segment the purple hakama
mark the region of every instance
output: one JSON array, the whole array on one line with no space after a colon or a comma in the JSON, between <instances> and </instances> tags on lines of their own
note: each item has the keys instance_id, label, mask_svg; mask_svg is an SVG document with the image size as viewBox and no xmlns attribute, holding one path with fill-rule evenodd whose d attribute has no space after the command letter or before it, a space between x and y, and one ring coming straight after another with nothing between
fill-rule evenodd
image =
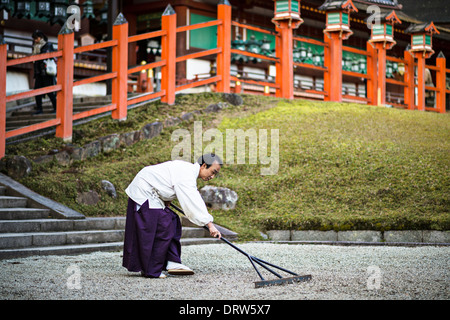
<instances>
[{"instance_id":1,"label":"purple hakama","mask_svg":"<svg viewBox=\"0 0 450 320\"><path fill-rule=\"evenodd\" d=\"M167 207L164 209L153 209L149 208L147 200L137 212L135 202L129 198L128 203L124 242L123 257L123 266L132 272L142 272L143 275L149 277L159 277L161 273L166 267L167 261L171 261L181 263L181 246L180 242L181 234L181 225L179 217L171 210Z\"/></svg>"}]
</instances>

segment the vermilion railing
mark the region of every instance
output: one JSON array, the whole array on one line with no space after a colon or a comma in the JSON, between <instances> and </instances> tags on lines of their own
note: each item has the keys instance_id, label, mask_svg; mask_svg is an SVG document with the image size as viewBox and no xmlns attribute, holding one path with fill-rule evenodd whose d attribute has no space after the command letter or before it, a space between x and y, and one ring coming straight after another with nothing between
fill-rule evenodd
<instances>
[{"instance_id":1,"label":"vermilion railing","mask_svg":"<svg viewBox=\"0 0 450 320\"><path fill-rule=\"evenodd\" d=\"M216 82L216 91L227 93L231 91L230 83L244 82L253 85L275 89L275 96L292 99L294 95L293 84L284 80L293 78L293 68L289 70L285 65L314 70L323 73L323 90L305 90L321 96L326 100L330 100L332 87L330 75L333 68L342 68L342 65L331 65L331 43L324 35L324 42L299 36L292 36L292 29L288 31L278 28L273 31L233 21L231 15L231 6L227 4L219 4L217 8L217 20L183 26L176 26L176 14L169 5L161 19L161 30L138 35L129 35L127 22L120 13L113 27L112 40L90 45L74 48L74 33L64 27L58 36L58 50L54 52L8 60L6 43L0 44L0 158L4 157L6 139L50 127L56 126L56 136L69 141L72 137L73 121L111 111L113 119L122 120L126 119L128 106L160 97L163 103L174 104L176 92ZM50 58L57 58L58 75L56 85L7 96L6 91L6 81L7 67ZM54 119L6 132L6 102L42 95L50 92L57 92L57 111ZM342 50L365 56L367 63L367 73L341 70L343 76L363 79L366 84L366 97L343 95L342 98L369 104L376 104L380 86L377 82L377 51L368 44L366 50L342 46ZM112 99L110 104L91 110L73 114L73 87L106 80L112 81ZM112 52L112 71L104 74L80 80L74 81L74 54L109 48ZM275 57L231 48L231 26L233 26L275 36L276 40ZM276 65L277 75L274 82L231 76L230 71L232 54L236 54L267 61ZM217 26L217 47L176 57L176 38L179 33L213 26ZM197 79L185 84L176 86L176 63L197 58L216 55L216 74L206 78ZM394 105L412 110L416 108L414 91L417 86L414 74L414 68L417 64L411 54L405 50L404 58L386 57L387 61L405 64L404 80L384 79L383 83L403 87L403 103L395 103ZM150 39L161 36L161 61L128 68L128 47L130 43ZM127 97L127 81L131 74L154 68L161 68L161 90L131 98ZM292 51L290 57L292 64L286 64L282 57L288 57L292 44L287 39L322 46L324 50L324 66L293 62ZM445 56L438 56L436 66L425 65L429 69L436 73L436 86L425 86L426 90L436 92L436 108L424 107L430 111L445 112L445 95L450 93L446 86L446 76L450 71L446 66ZM334 87L333 98L337 94Z\"/></svg>"}]
</instances>

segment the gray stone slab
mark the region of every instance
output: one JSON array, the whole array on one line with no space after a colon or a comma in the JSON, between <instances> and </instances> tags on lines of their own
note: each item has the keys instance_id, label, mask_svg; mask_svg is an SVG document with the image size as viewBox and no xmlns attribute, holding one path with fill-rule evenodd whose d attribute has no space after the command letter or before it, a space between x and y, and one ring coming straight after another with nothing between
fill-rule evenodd
<instances>
[{"instance_id":1,"label":"gray stone slab","mask_svg":"<svg viewBox=\"0 0 450 320\"><path fill-rule=\"evenodd\" d=\"M38 219L47 218L50 212L51 211L47 209L25 208L0 208L0 220L17 220L34 219Z\"/></svg>"},{"instance_id":2,"label":"gray stone slab","mask_svg":"<svg viewBox=\"0 0 450 320\"><path fill-rule=\"evenodd\" d=\"M115 229L116 223L116 219L114 218L100 217L98 218L88 218L81 220L74 220L74 229L72 230L102 230Z\"/></svg>"},{"instance_id":3,"label":"gray stone slab","mask_svg":"<svg viewBox=\"0 0 450 320\"><path fill-rule=\"evenodd\" d=\"M33 234L33 246L39 246L62 245L66 244L66 233L62 232L52 233L48 233L44 232L42 233L37 233Z\"/></svg>"},{"instance_id":4,"label":"gray stone slab","mask_svg":"<svg viewBox=\"0 0 450 320\"><path fill-rule=\"evenodd\" d=\"M291 233L291 240L294 241L337 241L338 239L338 235L336 231L326 231L304 230L293 230Z\"/></svg>"},{"instance_id":5,"label":"gray stone slab","mask_svg":"<svg viewBox=\"0 0 450 320\"><path fill-rule=\"evenodd\" d=\"M2 196L1 196L0 197L0 208L7 208L22 207L26 207L27 205L27 199L23 197Z\"/></svg>"},{"instance_id":6,"label":"gray stone slab","mask_svg":"<svg viewBox=\"0 0 450 320\"><path fill-rule=\"evenodd\" d=\"M6 220L4 221L0 221L0 233L12 233L29 232L33 232L40 231L41 225L40 220Z\"/></svg>"},{"instance_id":7,"label":"gray stone slab","mask_svg":"<svg viewBox=\"0 0 450 320\"><path fill-rule=\"evenodd\" d=\"M380 242L381 240L381 232L379 231L370 231L360 230L357 230L353 231L339 231L338 234L338 241L347 241L368 242Z\"/></svg>"},{"instance_id":8,"label":"gray stone slab","mask_svg":"<svg viewBox=\"0 0 450 320\"><path fill-rule=\"evenodd\" d=\"M198 238L207 236L208 233L207 232L205 229L196 227L183 227L182 230L182 238Z\"/></svg>"},{"instance_id":9,"label":"gray stone slab","mask_svg":"<svg viewBox=\"0 0 450 320\"><path fill-rule=\"evenodd\" d=\"M32 256L53 255L71 255L94 252L99 251L120 251L123 247L123 241L119 242L103 243L88 244L74 245L51 246L41 247L35 247L15 249L8 249L0 250L0 259L10 259L15 258Z\"/></svg>"},{"instance_id":10,"label":"gray stone slab","mask_svg":"<svg viewBox=\"0 0 450 320\"><path fill-rule=\"evenodd\" d=\"M123 241L124 231L120 230L109 230L105 231L87 231L71 232L67 232L67 244L74 244L95 243L99 243L112 242Z\"/></svg>"},{"instance_id":11,"label":"gray stone slab","mask_svg":"<svg viewBox=\"0 0 450 320\"><path fill-rule=\"evenodd\" d=\"M422 231L418 230L393 230L389 231L385 231L384 234L384 238L386 242L423 242Z\"/></svg>"},{"instance_id":12,"label":"gray stone slab","mask_svg":"<svg viewBox=\"0 0 450 320\"><path fill-rule=\"evenodd\" d=\"M12 248L18 248L30 246L32 243L32 236L31 236L27 234L20 233L16 233L18 234L0 234L0 247L1 249Z\"/></svg>"},{"instance_id":13,"label":"gray stone slab","mask_svg":"<svg viewBox=\"0 0 450 320\"><path fill-rule=\"evenodd\" d=\"M41 220L41 230L39 230L43 232L56 231L69 231L73 230L73 220L59 219L45 219Z\"/></svg>"},{"instance_id":14,"label":"gray stone slab","mask_svg":"<svg viewBox=\"0 0 450 320\"><path fill-rule=\"evenodd\" d=\"M119 217L115 218L116 223L115 228L116 229L125 229L126 221L126 217Z\"/></svg>"},{"instance_id":15,"label":"gray stone slab","mask_svg":"<svg viewBox=\"0 0 450 320\"><path fill-rule=\"evenodd\" d=\"M277 241L289 241L291 236L291 231L289 230L269 230L267 233L270 240Z\"/></svg>"},{"instance_id":16,"label":"gray stone slab","mask_svg":"<svg viewBox=\"0 0 450 320\"><path fill-rule=\"evenodd\" d=\"M428 243L450 243L450 231L442 231L424 230L423 233L423 242Z\"/></svg>"}]
</instances>

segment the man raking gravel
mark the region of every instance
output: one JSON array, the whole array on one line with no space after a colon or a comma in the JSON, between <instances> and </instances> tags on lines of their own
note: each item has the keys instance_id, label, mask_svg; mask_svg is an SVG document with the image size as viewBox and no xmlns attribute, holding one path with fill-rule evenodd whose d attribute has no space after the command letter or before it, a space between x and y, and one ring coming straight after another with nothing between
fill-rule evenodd
<instances>
[{"instance_id":1,"label":"man raking gravel","mask_svg":"<svg viewBox=\"0 0 450 320\"><path fill-rule=\"evenodd\" d=\"M129 197L127 211L123 255L123 266L132 272L140 272L143 276L151 278L165 278L164 270L173 275L190 275L194 274L193 270L181 263L181 223L178 215L169 208L171 201L177 199L188 219L196 225L208 227L211 236L220 238L221 234L213 224L213 217L209 214L205 204L197 188L197 179L208 181L214 178L220 170L223 162L216 154L204 154L194 164L180 160L170 161L155 165L145 167L138 173L125 191Z\"/></svg>"}]
</instances>

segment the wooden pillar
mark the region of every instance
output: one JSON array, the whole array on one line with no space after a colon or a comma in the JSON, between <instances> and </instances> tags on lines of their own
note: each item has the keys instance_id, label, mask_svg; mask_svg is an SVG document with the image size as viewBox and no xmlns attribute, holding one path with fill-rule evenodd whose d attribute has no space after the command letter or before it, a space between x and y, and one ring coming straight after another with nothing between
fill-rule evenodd
<instances>
[{"instance_id":1,"label":"wooden pillar","mask_svg":"<svg viewBox=\"0 0 450 320\"><path fill-rule=\"evenodd\" d=\"M418 61L417 72L417 79L418 83L417 85L418 89L417 98L417 109L421 111L425 111L425 70L426 60L423 53L422 52L418 52L414 54Z\"/></svg>"},{"instance_id":2,"label":"wooden pillar","mask_svg":"<svg viewBox=\"0 0 450 320\"><path fill-rule=\"evenodd\" d=\"M176 40L176 56L183 56L191 52L187 43L188 36L187 36L190 31L183 32L177 33ZM177 19L176 24L178 26L184 26L188 24L189 20L188 14L190 14L189 7L185 5L177 5L173 8L176 14ZM184 60L176 63L176 74L178 79L187 79L187 66L188 60Z\"/></svg>"},{"instance_id":3,"label":"wooden pillar","mask_svg":"<svg viewBox=\"0 0 450 320\"><path fill-rule=\"evenodd\" d=\"M3 40L3 36L0 35L0 159L5 156L6 136L6 83L7 65L6 67L7 61L7 44Z\"/></svg>"},{"instance_id":4,"label":"wooden pillar","mask_svg":"<svg viewBox=\"0 0 450 320\"><path fill-rule=\"evenodd\" d=\"M340 32L331 32L325 34L325 38L329 37L329 56L324 58L328 61L327 66L329 66L329 79L330 83L329 88L329 101L342 102L342 38Z\"/></svg>"},{"instance_id":5,"label":"wooden pillar","mask_svg":"<svg viewBox=\"0 0 450 320\"><path fill-rule=\"evenodd\" d=\"M405 84L404 91L404 102L409 110L415 110L415 92L414 69L414 58L412 54L406 49L404 52L405 69L404 80Z\"/></svg>"},{"instance_id":6,"label":"wooden pillar","mask_svg":"<svg viewBox=\"0 0 450 320\"><path fill-rule=\"evenodd\" d=\"M112 34L112 38L118 41L117 46L113 47L112 54L112 71L117 73L117 75L112 81L112 103L116 105L116 109L112 111L112 118L123 121L127 119L127 91L128 69L128 23L121 12L114 23Z\"/></svg>"},{"instance_id":7,"label":"wooden pillar","mask_svg":"<svg viewBox=\"0 0 450 320\"><path fill-rule=\"evenodd\" d=\"M217 92L230 93L230 78L231 56L231 22L232 8L228 1L224 1L218 5L218 19L222 21L222 24L218 26L217 34L217 46L223 50L217 54L217 74L223 78L217 82Z\"/></svg>"},{"instance_id":8,"label":"wooden pillar","mask_svg":"<svg viewBox=\"0 0 450 320\"><path fill-rule=\"evenodd\" d=\"M175 104L176 76L176 14L172 7L169 4L166 8L162 16L162 30L166 30L167 34L161 38L161 47L162 51L161 56L161 60L166 61L165 65L161 67L161 90L165 90L165 95L161 97L161 102L171 105Z\"/></svg>"},{"instance_id":9,"label":"wooden pillar","mask_svg":"<svg viewBox=\"0 0 450 320\"><path fill-rule=\"evenodd\" d=\"M128 14L124 14L126 19L128 23L128 34L131 35L136 35L137 33L137 19L136 14L130 13L126 13ZM137 42L133 42L129 44L128 49L128 66L134 66L138 64L136 51L137 47Z\"/></svg>"},{"instance_id":10,"label":"wooden pillar","mask_svg":"<svg viewBox=\"0 0 450 320\"><path fill-rule=\"evenodd\" d=\"M436 66L440 69L437 71L436 80L436 86L438 91L436 93L436 107L439 111L441 113L445 113L446 111L446 59L442 52L440 52L436 60Z\"/></svg>"},{"instance_id":11,"label":"wooden pillar","mask_svg":"<svg viewBox=\"0 0 450 320\"><path fill-rule=\"evenodd\" d=\"M366 46L368 52L367 61L367 76L368 74L366 93L369 100L369 104L373 105L377 105L377 97L378 77L377 68L378 64L377 59L378 58L377 51L369 42Z\"/></svg>"},{"instance_id":12,"label":"wooden pillar","mask_svg":"<svg viewBox=\"0 0 450 320\"><path fill-rule=\"evenodd\" d=\"M277 31L279 31L280 37L280 46L276 46L276 56L279 57L279 67L277 70L276 78L276 82L280 87L280 97L287 99L294 99L294 93L293 50L293 29L291 23L288 21L278 21Z\"/></svg>"},{"instance_id":13,"label":"wooden pillar","mask_svg":"<svg viewBox=\"0 0 450 320\"><path fill-rule=\"evenodd\" d=\"M56 98L57 104L56 117L60 119L61 123L56 126L56 131L55 136L62 139L66 142L72 142L73 112L73 96L74 48L74 35L73 30L68 28L65 24L59 33L58 38L58 50L62 51L62 56L57 62L57 84L61 84L61 90L57 92Z\"/></svg>"},{"instance_id":14,"label":"wooden pillar","mask_svg":"<svg viewBox=\"0 0 450 320\"><path fill-rule=\"evenodd\" d=\"M376 43L377 54L378 72L377 84L376 101L377 106L386 106L386 50L383 43Z\"/></svg>"},{"instance_id":15,"label":"wooden pillar","mask_svg":"<svg viewBox=\"0 0 450 320\"><path fill-rule=\"evenodd\" d=\"M282 81L282 76L281 65L278 61L275 64L276 75L275 73L275 82L277 85L275 92L275 96L281 98L282 96L281 86L280 84ZM277 33L275 37L275 46L276 50L275 51L275 55L279 60L280 62L281 58L281 40L280 29L275 24L275 29Z\"/></svg>"}]
</instances>

